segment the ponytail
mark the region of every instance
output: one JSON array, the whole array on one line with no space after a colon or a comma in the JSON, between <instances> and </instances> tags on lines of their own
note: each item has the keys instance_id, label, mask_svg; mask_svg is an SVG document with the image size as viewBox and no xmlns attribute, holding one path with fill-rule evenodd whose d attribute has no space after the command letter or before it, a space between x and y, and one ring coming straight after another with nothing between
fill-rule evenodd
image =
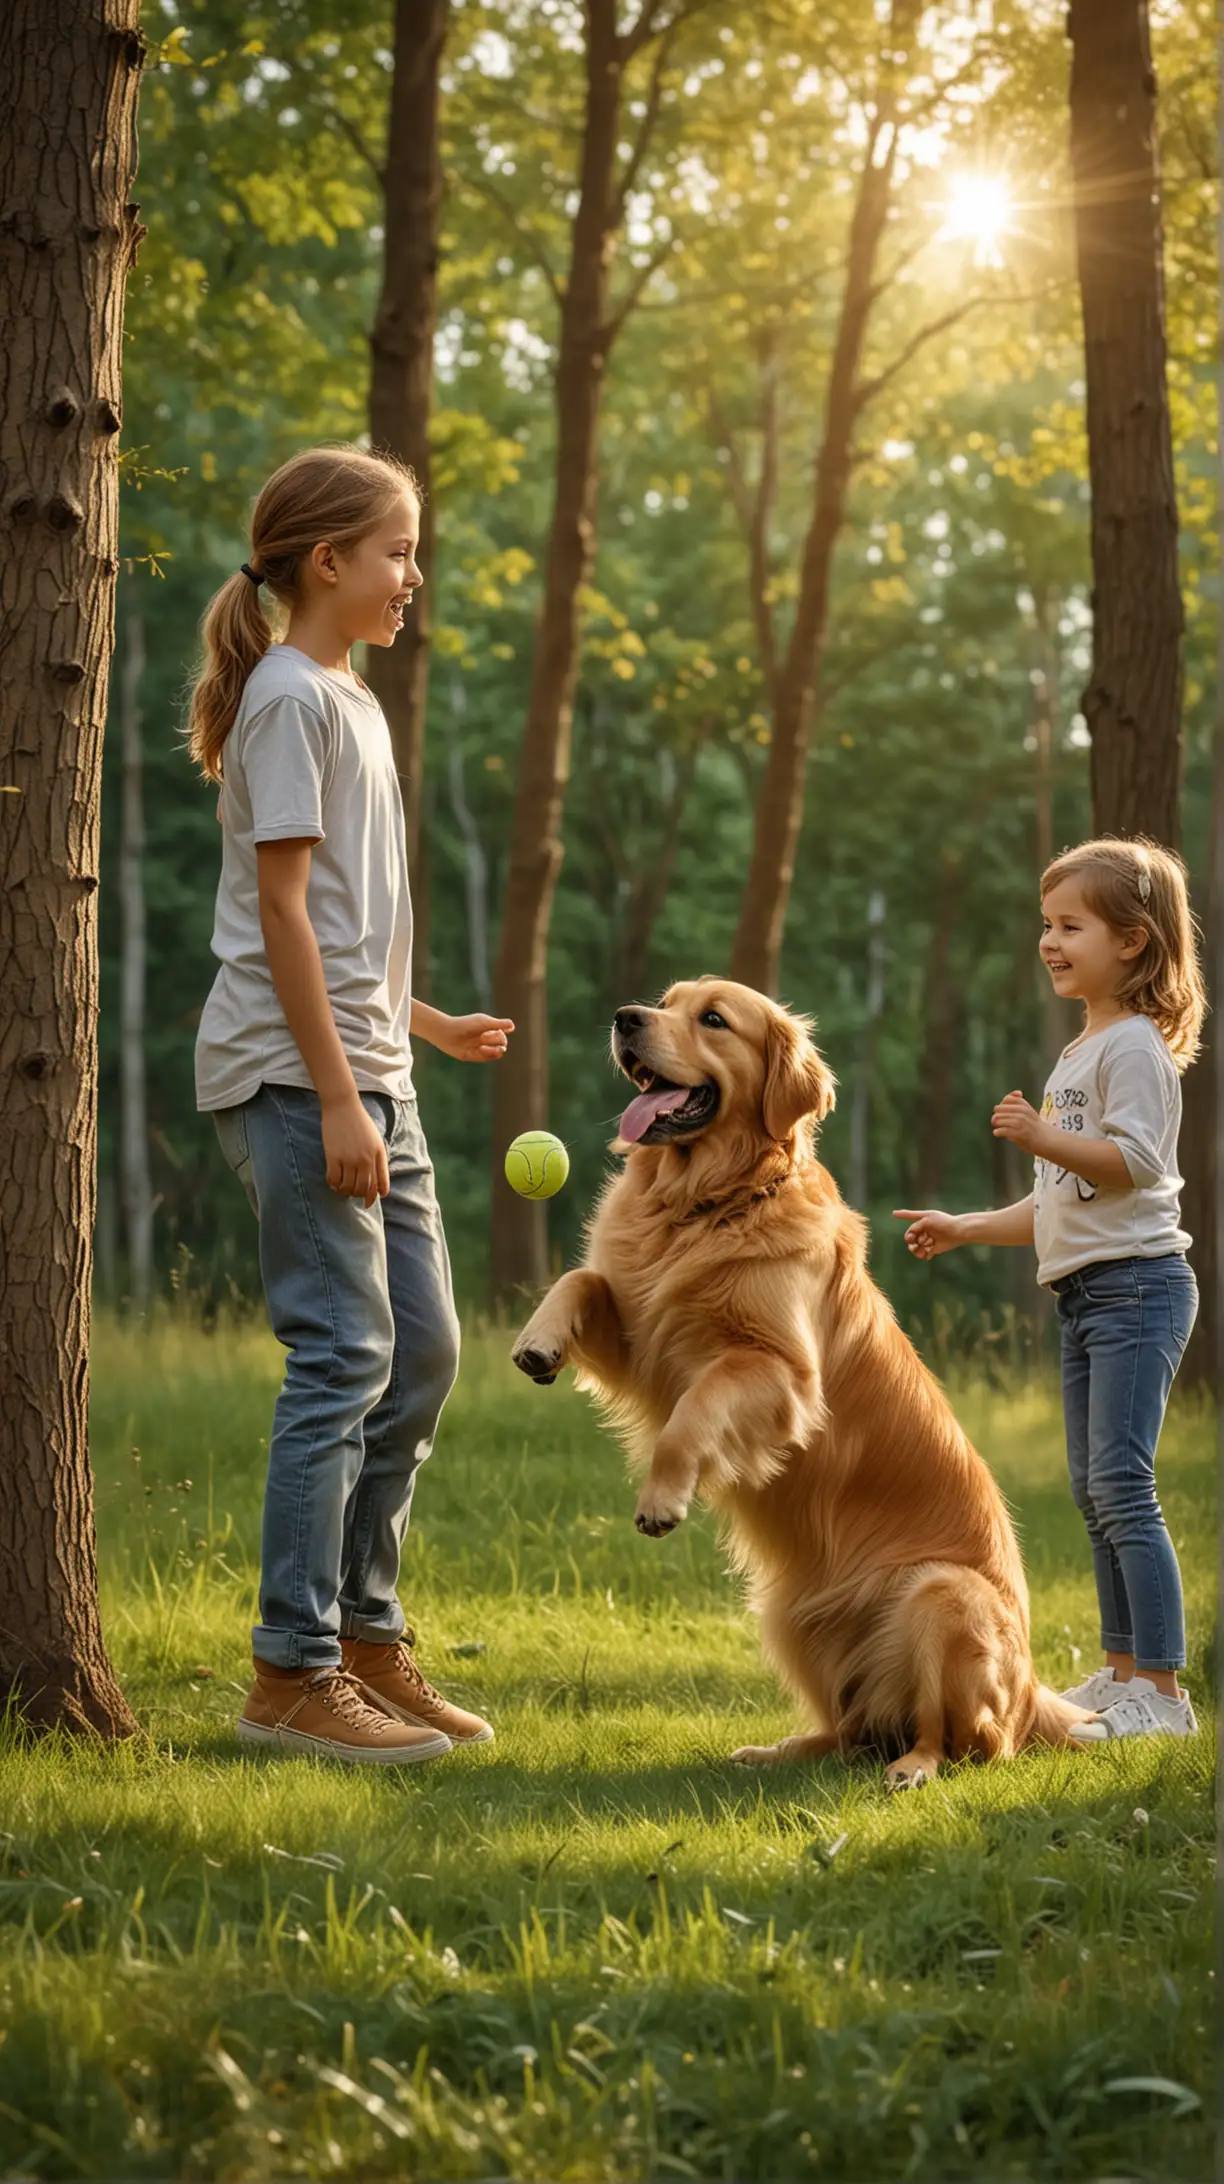
<instances>
[{"instance_id":1,"label":"ponytail","mask_svg":"<svg viewBox=\"0 0 1224 2184\"><path fill-rule=\"evenodd\" d=\"M321 540L346 553L377 528L405 490L420 497L413 471L390 454L336 444L306 450L287 461L262 488L252 513L251 562L227 579L210 601L202 623L204 661L190 699L186 737L190 754L207 781L222 782L222 750L235 721L247 679L272 645L273 633L259 597L262 585L288 610L300 600L300 568Z\"/></svg>"},{"instance_id":2,"label":"ponytail","mask_svg":"<svg viewBox=\"0 0 1224 2184\"><path fill-rule=\"evenodd\" d=\"M204 667L191 695L187 729L189 754L207 780L219 783L223 779L221 757L223 747L235 720L246 680L272 643L272 630L261 606L258 587L243 573L234 573L214 595L203 617Z\"/></svg>"}]
</instances>

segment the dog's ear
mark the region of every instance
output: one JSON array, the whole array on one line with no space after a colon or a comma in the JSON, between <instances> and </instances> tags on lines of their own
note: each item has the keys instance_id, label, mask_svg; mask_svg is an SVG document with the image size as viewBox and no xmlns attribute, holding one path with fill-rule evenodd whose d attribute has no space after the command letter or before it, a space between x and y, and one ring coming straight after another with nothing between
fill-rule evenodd
<instances>
[{"instance_id":1,"label":"dog's ear","mask_svg":"<svg viewBox=\"0 0 1224 2184\"><path fill-rule=\"evenodd\" d=\"M766 1038L766 1069L762 1103L764 1127L768 1136L777 1143L786 1139L798 1121L812 1113L821 1121L834 1107L836 1080L812 1042L808 1022L779 1011L771 1019Z\"/></svg>"}]
</instances>

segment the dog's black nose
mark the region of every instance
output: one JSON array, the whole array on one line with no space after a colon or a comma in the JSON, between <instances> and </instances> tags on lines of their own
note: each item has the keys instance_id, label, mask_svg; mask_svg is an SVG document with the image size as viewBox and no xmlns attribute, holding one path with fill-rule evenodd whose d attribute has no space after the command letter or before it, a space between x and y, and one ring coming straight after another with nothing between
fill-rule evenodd
<instances>
[{"instance_id":1,"label":"dog's black nose","mask_svg":"<svg viewBox=\"0 0 1224 2184\"><path fill-rule=\"evenodd\" d=\"M641 1008L631 1007L619 1009L615 1014L614 1023L616 1032L627 1039L641 1029L644 1021L645 1012Z\"/></svg>"}]
</instances>

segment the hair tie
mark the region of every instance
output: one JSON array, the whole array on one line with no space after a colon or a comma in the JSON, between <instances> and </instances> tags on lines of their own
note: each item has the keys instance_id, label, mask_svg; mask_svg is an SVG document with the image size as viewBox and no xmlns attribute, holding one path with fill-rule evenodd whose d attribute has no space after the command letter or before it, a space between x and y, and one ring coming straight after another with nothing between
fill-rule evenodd
<instances>
[{"instance_id":1,"label":"hair tie","mask_svg":"<svg viewBox=\"0 0 1224 2184\"><path fill-rule=\"evenodd\" d=\"M254 586L258 587L264 580L263 576L252 569L248 563L244 562L241 566L241 573L249 579Z\"/></svg>"}]
</instances>

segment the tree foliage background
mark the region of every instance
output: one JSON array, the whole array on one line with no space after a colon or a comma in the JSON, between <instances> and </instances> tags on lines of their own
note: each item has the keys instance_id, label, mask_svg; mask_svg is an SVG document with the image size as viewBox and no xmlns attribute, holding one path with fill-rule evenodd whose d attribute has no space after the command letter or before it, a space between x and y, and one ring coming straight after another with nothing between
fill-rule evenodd
<instances>
[{"instance_id":1,"label":"tree foliage background","mask_svg":"<svg viewBox=\"0 0 1224 2184\"><path fill-rule=\"evenodd\" d=\"M1078 713L1090 624L1082 363L1068 196L1063 8L998 3L926 10L929 74L914 79L867 359L884 383L861 419L782 964L782 998L812 1013L841 1090L822 1156L871 1221L874 1269L911 1326L941 1305L994 1325L1037 1304L1027 1256L960 1252L931 1269L911 1266L889 1214L917 1189L954 1208L1021 1196L1029 1181L989 1133L991 1104L1014 1085L1039 1094L1050 1027L1036 968L1040 709L1053 720L1052 839L1057 849L1090 829L1085 732ZM769 440L776 472L764 529L768 607L784 633L793 600L862 126L859 73L873 12L847 0L777 0L757 11L698 7L683 27L627 214L622 278L645 280L610 365L601 452L599 560L589 597L549 983L552 1126L570 1145L573 1180L549 1213L558 1261L575 1249L623 1099L606 1057L613 1008L729 960L770 724L745 519ZM381 238L377 176L392 57L384 0L153 0L138 193L149 234L129 293L118 669L128 615L143 617L149 1100L159 1271L209 1298L258 1291L255 1226L193 1098L194 1029L215 968L209 946L220 849L214 798L192 776L179 735L202 607L246 550L245 516L259 483L299 445L363 433ZM424 806L432 1000L453 1012L499 1005L489 983L550 491L555 285L574 181L581 102L581 15L567 0L453 7L443 77L444 204L434 429L437 556ZM1204 874L1215 675L1215 26L1207 0L1156 0L1170 358L1186 616L1184 849L1194 878ZM483 1302L488 1249L489 1077L417 1048L418 1084L462 1299ZM114 1208L118 1102L118 737L109 738L103 796L100 1277L122 1292L125 1261ZM947 232L949 192L960 174L1005 174L1015 211L993 254ZM629 118L642 115L645 79L628 89Z\"/></svg>"}]
</instances>

